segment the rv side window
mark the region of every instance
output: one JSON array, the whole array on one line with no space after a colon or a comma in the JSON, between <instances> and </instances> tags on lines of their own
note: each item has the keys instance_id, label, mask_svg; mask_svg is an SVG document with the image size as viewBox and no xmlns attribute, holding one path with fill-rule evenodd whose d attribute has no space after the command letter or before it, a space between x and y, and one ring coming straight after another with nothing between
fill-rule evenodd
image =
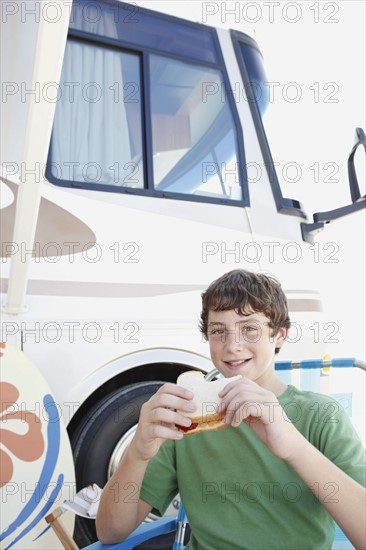
<instances>
[{"instance_id":1,"label":"rv side window","mask_svg":"<svg viewBox=\"0 0 366 550\"><path fill-rule=\"evenodd\" d=\"M123 52L103 46L98 46L70 39L67 43L61 79L61 96L56 108L51 147L51 161L49 168L55 178L81 184L98 184L123 187L144 188L143 173L142 124L141 107L140 60L138 55Z\"/></svg>"},{"instance_id":2,"label":"rv side window","mask_svg":"<svg viewBox=\"0 0 366 550\"><path fill-rule=\"evenodd\" d=\"M59 185L111 192L142 194L152 196L226 203L237 205L248 204L243 139L233 100L225 91L229 87L216 35L212 29L143 10L132 21L127 6L122 3L96 0L99 15L91 20L87 0L74 0L68 39L65 53L46 174L50 181Z\"/></svg>"},{"instance_id":3,"label":"rv side window","mask_svg":"<svg viewBox=\"0 0 366 550\"><path fill-rule=\"evenodd\" d=\"M221 74L218 70L192 65L188 63L150 55L150 81L154 183L156 190L216 197L225 197L231 199L242 199L237 168L238 164L235 129L233 118L225 96L222 92L224 88Z\"/></svg>"}]
</instances>

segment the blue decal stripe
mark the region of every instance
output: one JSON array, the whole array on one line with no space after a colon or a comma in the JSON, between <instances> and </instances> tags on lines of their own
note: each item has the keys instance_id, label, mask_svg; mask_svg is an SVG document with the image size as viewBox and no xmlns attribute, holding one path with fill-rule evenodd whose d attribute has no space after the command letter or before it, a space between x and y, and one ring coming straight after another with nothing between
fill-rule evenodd
<instances>
[{"instance_id":1,"label":"blue decal stripe","mask_svg":"<svg viewBox=\"0 0 366 550\"><path fill-rule=\"evenodd\" d=\"M36 509L47 489L55 469L59 453L60 445L60 420L58 416L58 411L55 403L51 395L45 394L43 401L48 418L47 435L47 450L44 465L37 485L33 495L17 517L6 529L0 536L0 542L10 535L25 522L30 515ZM50 420L49 408L53 406L57 413L57 418Z\"/></svg>"},{"instance_id":2,"label":"blue decal stripe","mask_svg":"<svg viewBox=\"0 0 366 550\"><path fill-rule=\"evenodd\" d=\"M46 514L52 506L57 497L61 490L63 483L64 479L64 475L60 474L57 481L56 486L52 491L48 501L46 504L37 515L31 522L4 550L7 550L13 546L17 542L22 538L38 524ZM42 534L45 532L44 530Z\"/></svg>"},{"instance_id":3,"label":"blue decal stripe","mask_svg":"<svg viewBox=\"0 0 366 550\"><path fill-rule=\"evenodd\" d=\"M51 524L48 524L42 532L34 539L33 538L33 542L34 542L40 538L42 536L51 528Z\"/></svg>"}]
</instances>

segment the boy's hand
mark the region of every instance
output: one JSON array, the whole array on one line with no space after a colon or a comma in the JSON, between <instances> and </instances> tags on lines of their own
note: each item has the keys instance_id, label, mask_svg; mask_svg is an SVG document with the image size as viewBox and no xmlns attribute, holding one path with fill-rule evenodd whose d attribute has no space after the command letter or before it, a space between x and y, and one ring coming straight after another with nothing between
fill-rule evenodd
<instances>
[{"instance_id":1,"label":"boy's hand","mask_svg":"<svg viewBox=\"0 0 366 550\"><path fill-rule=\"evenodd\" d=\"M256 383L244 377L242 379L228 384L218 395L223 399L220 407L222 412L226 411L225 422L237 428L244 421L268 447L274 455L287 461L291 459L301 448L306 441L300 433L291 422L280 405L275 395L270 391L263 388Z\"/></svg>"},{"instance_id":2,"label":"boy's hand","mask_svg":"<svg viewBox=\"0 0 366 550\"><path fill-rule=\"evenodd\" d=\"M144 403L141 409L140 417L136 433L131 445L134 453L137 460L147 461L155 456L164 440L178 440L182 438L183 434L177 430L176 425L180 425L189 427L191 423L190 419L176 412L176 409L189 412L193 412L196 408L192 401L193 393L175 384L167 383L162 386L148 401Z\"/></svg>"}]
</instances>

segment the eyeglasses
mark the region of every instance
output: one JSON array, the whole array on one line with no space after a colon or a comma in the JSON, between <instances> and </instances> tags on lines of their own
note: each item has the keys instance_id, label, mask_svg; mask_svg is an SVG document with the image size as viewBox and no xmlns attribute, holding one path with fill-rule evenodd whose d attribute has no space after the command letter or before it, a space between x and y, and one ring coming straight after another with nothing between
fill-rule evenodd
<instances>
[{"instance_id":1,"label":"eyeglasses","mask_svg":"<svg viewBox=\"0 0 366 550\"><path fill-rule=\"evenodd\" d=\"M269 322L263 323L256 322L254 323L249 323L243 324L237 322L235 330L228 330L222 327L223 326L214 325L208 329L208 340L220 341L225 342L228 334L235 334L235 341L239 343L241 339L242 340L253 343L258 341L261 337L263 332L262 325L269 325Z\"/></svg>"}]
</instances>

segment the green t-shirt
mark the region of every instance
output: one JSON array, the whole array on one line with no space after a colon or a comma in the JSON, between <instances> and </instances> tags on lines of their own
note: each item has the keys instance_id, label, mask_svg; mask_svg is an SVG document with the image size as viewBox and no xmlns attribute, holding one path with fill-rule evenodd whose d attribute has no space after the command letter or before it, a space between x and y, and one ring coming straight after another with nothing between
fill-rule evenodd
<instances>
[{"instance_id":1,"label":"green t-shirt","mask_svg":"<svg viewBox=\"0 0 366 550\"><path fill-rule=\"evenodd\" d=\"M312 492L286 462L274 456L246 424L242 423L238 428L229 427L217 431L188 436L179 441L166 441L161 447L157 455L149 463L139 497L152 505L156 514L163 515L173 498L179 491L192 531L187 548L194 550L269 549L330 549L334 538L334 524L332 518L316 498L317 490L316 484ZM332 398L319 394L301 391L290 385L279 398L279 402L287 415L301 433L326 456L357 481L365 485L365 456L363 446L342 406ZM328 499L337 500L337 485L330 480L326 488Z\"/></svg>"}]
</instances>

